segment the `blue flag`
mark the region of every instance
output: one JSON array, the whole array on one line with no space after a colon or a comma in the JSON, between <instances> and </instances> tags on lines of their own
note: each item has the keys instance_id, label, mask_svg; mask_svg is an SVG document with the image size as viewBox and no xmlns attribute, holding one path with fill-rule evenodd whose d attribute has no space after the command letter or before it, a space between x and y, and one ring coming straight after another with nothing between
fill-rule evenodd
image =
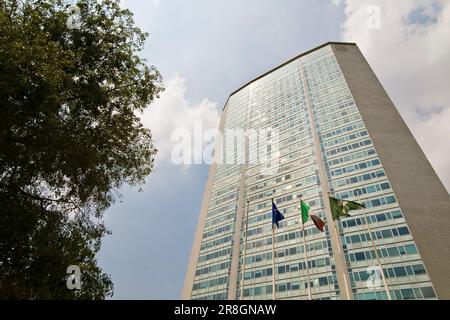
<instances>
[{"instance_id":1,"label":"blue flag","mask_svg":"<svg viewBox=\"0 0 450 320\"><path fill-rule=\"evenodd\" d=\"M275 223L279 229L279 225L278 222L283 220L285 219L284 217L278 209L272 199L272 227Z\"/></svg>"}]
</instances>

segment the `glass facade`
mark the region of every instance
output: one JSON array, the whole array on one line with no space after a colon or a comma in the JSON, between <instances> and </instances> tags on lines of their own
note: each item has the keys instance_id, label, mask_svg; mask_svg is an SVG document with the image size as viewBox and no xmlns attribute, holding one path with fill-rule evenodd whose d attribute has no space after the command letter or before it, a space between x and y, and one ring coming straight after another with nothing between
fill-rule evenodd
<instances>
[{"instance_id":1,"label":"glass facade","mask_svg":"<svg viewBox=\"0 0 450 320\"><path fill-rule=\"evenodd\" d=\"M214 173L207 212L191 292L191 299L272 299L274 290L277 299L308 299L306 267L310 275L309 284L313 299L343 299L343 284L338 282L337 254L345 256L345 271L350 282L348 286L353 299L388 299L384 286L370 286L373 268L377 263L364 216L370 224L372 236L376 244L392 299L435 299L436 294L385 171L330 45L297 58L252 82L229 97L223 112L223 129L278 130L276 139L268 133L267 144L259 144L248 153L272 152L272 144L277 143L275 157L260 163L242 163L238 151L244 146L225 142L223 152L224 158L234 160L233 164L218 164ZM337 198L354 200L366 205L365 211L351 211L352 217L343 219L336 224L342 252L334 252L330 230L334 225L327 214L328 191ZM310 221L305 227L306 246L308 261L304 259L303 237L298 209L300 195L311 208L312 212L326 222L325 232L320 233ZM275 233L275 257L272 256L271 198L285 217ZM244 249L247 211L248 218L247 245ZM276 286L272 287L273 272L275 272ZM272 167L275 159L278 167Z\"/></svg>"}]
</instances>

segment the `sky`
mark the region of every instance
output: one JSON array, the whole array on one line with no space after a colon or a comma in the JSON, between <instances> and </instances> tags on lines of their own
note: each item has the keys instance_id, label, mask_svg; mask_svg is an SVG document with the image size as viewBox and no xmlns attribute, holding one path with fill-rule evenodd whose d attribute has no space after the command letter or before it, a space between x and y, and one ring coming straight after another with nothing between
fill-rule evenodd
<instances>
[{"instance_id":1,"label":"sky","mask_svg":"<svg viewBox=\"0 0 450 320\"><path fill-rule=\"evenodd\" d=\"M192 132L194 123L201 123L204 129L217 128L221 111L230 93L261 74L299 54L328 41L341 41L356 42L372 67L447 189L450 190L450 93L449 86L450 64L450 0L273 0L217 1L203 0L123 0L121 5L133 11L136 24L150 36L141 55L161 72L166 89L159 99L153 102L141 116L143 124L151 130L159 152L156 158L156 169L147 179L141 191L125 186L121 188L122 197L105 214L105 224L112 231L112 235L105 237L97 260L105 272L111 275L115 287L113 299L176 299L180 298L208 172L207 164L175 165L170 155L176 143L171 137L175 130L183 129Z\"/></svg>"}]
</instances>

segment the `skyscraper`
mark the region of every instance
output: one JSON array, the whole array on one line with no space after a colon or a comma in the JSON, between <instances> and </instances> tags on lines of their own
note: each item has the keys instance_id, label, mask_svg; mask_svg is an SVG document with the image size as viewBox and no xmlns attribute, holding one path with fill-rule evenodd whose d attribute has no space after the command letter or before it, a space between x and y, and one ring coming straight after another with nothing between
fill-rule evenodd
<instances>
[{"instance_id":1,"label":"skyscraper","mask_svg":"<svg viewBox=\"0 0 450 320\"><path fill-rule=\"evenodd\" d=\"M450 197L372 70L356 45L351 43L327 43L300 55L248 83L231 94L224 107L219 130L237 129L276 132L276 138L269 132L265 144L257 143L253 149L245 142L245 156L229 156L241 148L238 144L221 143L218 147L226 158L238 161L211 165L182 295L183 299L273 299L308 299L309 289L313 299L450 299ZM364 203L366 209L349 212L352 216L333 222L328 196ZM305 224L305 247L299 211L299 195L311 207L311 211L326 222L325 232L321 233L311 222ZM272 198L285 217L272 240L271 210ZM248 162L254 152L260 154L262 148L273 155L268 161ZM385 284L380 280L379 264L384 272Z\"/></svg>"}]
</instances>

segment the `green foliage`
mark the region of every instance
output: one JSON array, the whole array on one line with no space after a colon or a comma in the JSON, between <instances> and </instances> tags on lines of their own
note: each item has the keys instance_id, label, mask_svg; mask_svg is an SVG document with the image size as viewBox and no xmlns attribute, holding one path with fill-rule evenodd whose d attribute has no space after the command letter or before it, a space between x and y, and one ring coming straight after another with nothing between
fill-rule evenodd
<instances>
[{"instance_id":1,"label":"green foliage","mask_svg":"<svg viewBox=\"0 0 450 320\"><path fill-rule=\"evenodd\" d=\"M149 67L138 54L143 47L147 35L134 25L131 12L120 8L118 0L80 0L77 4L81 11L80 28L69 28L67 24L72 0L36 0L28 1L10 0L0 2L0 277L0 297L33 299L70 298L96 299L112 295L112 282L96 264L95 255L99 249L102 236L108 232L101 222L102 215L119 194L117 189L125 183L134 186L141 185L153 169L156 150L153 146L151 132L142 126L139 115L162 90L160 74L153 66ZM83 285L80 291L71 291L66 288L66 267L75 264L81 267Z\"/></svg>"}]
</instances>

